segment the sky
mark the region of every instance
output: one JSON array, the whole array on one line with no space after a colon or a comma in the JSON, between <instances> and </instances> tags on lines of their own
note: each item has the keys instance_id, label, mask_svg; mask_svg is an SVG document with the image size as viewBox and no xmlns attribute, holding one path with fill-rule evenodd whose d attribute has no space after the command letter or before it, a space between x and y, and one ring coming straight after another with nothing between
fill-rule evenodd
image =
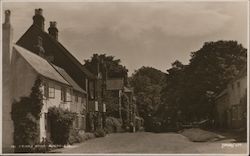
<instances>
[{"instance_id":1,"label":"sky","mask_svg":"<svg viewBox=\"0 0 250 156\"><path fill-rule=\"evenodd\" d=\"M171 63L178 60L185 64L189 62L191 52L199 50L205 42L223 40L236 40L246 48L247 46L247 1L189 1L177 1L179 2L167 1L156 2L151 2L60 2L3 2L2 11L6 9L11 9L11 21L14 31L14 43L18 40L32 24L32 19L35 8L42 8L45 19L45 28L46 32L49 25L49 21L57 21L57 25L59 32L59 41L83 64L85 59L89 59L94 53L111 55L118 59L121 59L121 63L127 67L130 76L136 70L143 66L148 66L156 68L164 72L171 67Z\"/></svg>"}]
</instances>

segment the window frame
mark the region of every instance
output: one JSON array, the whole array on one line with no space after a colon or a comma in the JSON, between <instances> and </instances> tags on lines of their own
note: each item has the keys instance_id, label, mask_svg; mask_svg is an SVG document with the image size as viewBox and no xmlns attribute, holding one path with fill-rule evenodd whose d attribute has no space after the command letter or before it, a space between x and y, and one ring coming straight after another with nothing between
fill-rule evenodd
<instances>
[{"instance_id":1,"label":"window frame","mask_svg":"<svg viewBox=\"0 0 250 156\"><path fill-rule=\"evenodd\" d=\"M66 88L65 87L61 87L61 100L62 102L66 102Z\"/></svg>"},{"instance_id":2,"label":"window frame","mask_svg":"<svg viewBox=\"0 0 250 156\"><path fill-rule=\"evenodd\" d=\"M54 99L55 97L55 86L51 84L50 86L49 84L48 91L48 97ZM51 91L52 89L52 92ZM52 94L52 97L51 95Z\"/></svg>"},{"instance_id":3,"label":"window frame","mask_svg":"<svg viewBox=\"0 0 250 156\"><path fill-rule=\"evenodd\" d=\"M75 102L78 103L78 96L79 95L75 94Z\"/></svg>"}]
</instances>

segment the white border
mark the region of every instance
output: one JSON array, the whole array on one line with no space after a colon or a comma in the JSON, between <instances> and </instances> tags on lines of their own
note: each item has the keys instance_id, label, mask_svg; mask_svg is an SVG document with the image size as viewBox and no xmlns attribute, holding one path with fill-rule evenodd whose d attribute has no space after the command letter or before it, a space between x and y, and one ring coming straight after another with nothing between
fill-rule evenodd
<instances>
[{"instance_id":1,"label":"white border","mask_svg":"<svg viewBox=\"0 0 250 156\"><path fill-rule=\"evenodd\" d=\"M133 153L102 153L98 154L92 153L80 153L76 154L50 153L28 153L22 154L12 153L8 154L2 153L2 127L1 125L0 131L0 154L5 155L249 155L249 144L250 138L249 133L249 118L250 120L249 113L250 115L249 109L250 111L249 100L250 93L249 86L250 82L249 81L249 76L250 68L249 70L250 52L249 48L250 42L249 38L250 34L250 4L249 0L70 0L19 0L0 0L0 11L2 12L3 7L3 3L10 2L16 2L14 3L21 2L19 3L26 2L42 2L40 3L47 2L66 2L70 3L79 2L90 2L88 3L95 2L138 2L142 3L149 2L155 3L153 2L244 2L248 2L246 7L247 7L247 38L247 69L247 116L247 153L245 154L218 154L214 153L208 154L209 153L191 154L153 154L155 153L150 154L146 154L142 153L143 154ZM1 15L0 19L1 23L0 30L1 37L0 42L1 40L0 47L1 51L0 58L0 82L1 80L0 87L0 105L1 103L0 112L1 110L0 115L1 115L0 119L0 123L2 124L2 23L3 15Z\"/></svg>"}]
</instances>

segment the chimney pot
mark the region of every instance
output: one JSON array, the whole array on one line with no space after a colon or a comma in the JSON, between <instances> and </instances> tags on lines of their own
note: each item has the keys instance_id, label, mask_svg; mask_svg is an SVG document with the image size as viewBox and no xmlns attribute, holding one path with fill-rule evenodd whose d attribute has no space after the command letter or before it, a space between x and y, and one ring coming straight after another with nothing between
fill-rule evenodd
<instances>
[{"instance_id":1,"label":"chimney pot","mask_svg":"<svg viewBox=\"0 0 250 156\"><path fill-rule=\"evenodd\" d=\"M49 34L49 35L55 39L56 40L58 40L58 35L57 22L55 21L50 21L50 27L48 28Z\"/></svg>"},{"instance_id":2,"label":"chimney pot","mask_svg":"<svg viewBox=\"0 0 250 156\"><path fill-rule=\"evenodd\" d=\"M8 24L10 24L10 19L11 11L9 10L5 10L5 22L3 23Z\"/></svg>"},{"instance_id":3,"label":"chimney pot","mask_svg":"<svg viewBox=\"0 0 250 156\"><path fill-rule=\"evenodd\" d=\"M35 15L33 17L33 24L37 26L43 30L44 32L44 20L43 13L43 9L39 8L40 9L35 9Z\"/></svg>"},{"instance_id":4,"label":"chimney pot","mask_svg":"<svg viewBox=\"0 0 250 156\"><path fill-rule=\"evenodd\" d=\"M57 26L57 22L55 21L50 21L50 27L56 28Z\"/></svg>"},{"instance_id":5,"label":"chimney pot","mask_svg":"<svg viewBox=\"0 0 250 156\"><path fill-rule=\"evenodd\" d=\"M43 15L43 9L39 8L40 9L35 9L35 15Z\"/></svg>"}]
</instances>

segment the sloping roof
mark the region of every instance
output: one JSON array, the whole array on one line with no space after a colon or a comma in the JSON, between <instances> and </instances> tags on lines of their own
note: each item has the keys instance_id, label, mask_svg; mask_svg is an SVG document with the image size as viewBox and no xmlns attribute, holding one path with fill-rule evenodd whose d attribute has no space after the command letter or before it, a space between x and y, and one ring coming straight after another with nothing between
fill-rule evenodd
<instances>
[{"instance_id":1,"label":"sloping roof","mask_svg":"<svg viewBox=\"0 0 250 156\"><path fill-rule=\"evenodd\" d=\"M73 80L70 76L71 75L67 75L69 74L63 69L57 66L52 64L52 65L60 74L73 88L75 90L83 93L87 93Z\"/></svg>"},{"instance_id":2,"label":"sloping roof","mask_svg":"<svg viewBox=\"0 0 250 156\"><path fill-rule=\"evenodd\" d=\"M41 34L45 37L43 39L47 40L52 43L58 48L59 48L62 53L67 56L67 58L73 62L74 62L74 63L88 78L92 79L96 79L96 76L89 71L83 66L82 65L66 48L58 41L56 40L52 37L46 32L41 30L40 28L35 25L31 25L30 27L17 42L18 45L21 40L22 40L23 36L25 36L29 31L34 30L39 34Z\"/></svg>"},{"instance_id":3,"label":"sloping roof","mask_svg":"<svg viewBox=\"0 0 250 156\"><path fill-rule=\"evenodd\" d=\"M123 90L124 85L123 80L124 79L120 79L119 78L115 79L108 79L106 82L106 89L109 90Z\"/></svg>"},{"instance_id":4,"label":"sloping roof","mask_svg":"<svg viewBox=\"0 0 250 156\"><path fill-rule=\"evenodd\" d=\"M17 45L14 45L14 49L29 63L36 72L45 77L51 79L65 84L70 85L58 72L54 69L48 61L41 57L21 47Z\"/></svg>"}]
</instances>

